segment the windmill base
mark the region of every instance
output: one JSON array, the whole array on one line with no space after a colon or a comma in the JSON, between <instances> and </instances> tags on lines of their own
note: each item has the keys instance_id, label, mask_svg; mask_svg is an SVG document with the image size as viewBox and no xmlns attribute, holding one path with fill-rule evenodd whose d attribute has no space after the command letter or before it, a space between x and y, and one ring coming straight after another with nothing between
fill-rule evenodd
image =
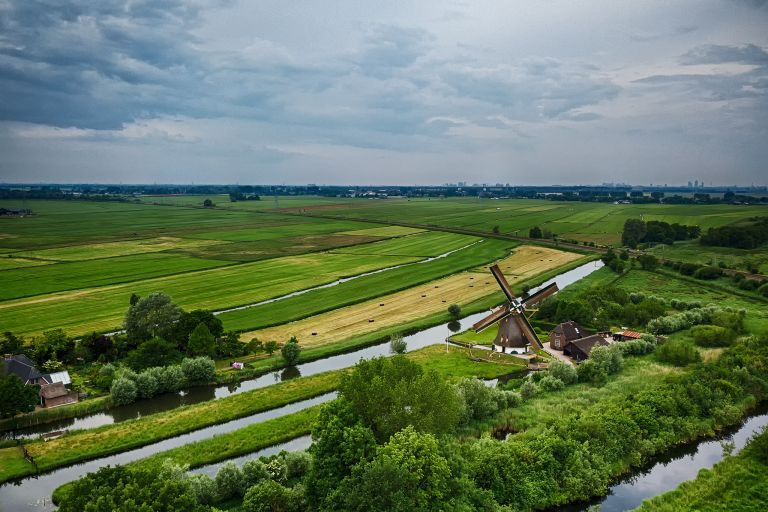
<instances>
[{"instance_id":1,"label":"windmill base","mask_svg":"<svg viewBox=\"0 0 768 512\"><path fill-rule=\"evenodd\" d=\"M493 350L497 352L509 354L524 354L528 353L528 347L504 347L500 345L494 345Z\"/></svg>"}]
</instances>

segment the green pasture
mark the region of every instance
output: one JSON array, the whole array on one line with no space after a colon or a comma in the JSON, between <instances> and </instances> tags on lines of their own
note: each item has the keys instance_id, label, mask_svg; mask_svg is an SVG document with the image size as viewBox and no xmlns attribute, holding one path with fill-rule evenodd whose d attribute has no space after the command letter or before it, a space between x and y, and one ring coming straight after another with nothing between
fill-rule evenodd
<instances>
[{"instance_id":1,"label":"green pasture","mask_svg":"<svg viewBox=\"0 0 768 512\"><path fill-rule=\"evenodd\" d=\"M699 225L703 229L733 223L757 215L765 215L766 208L758 206L751 207L727 205L673 205L659 204L637 205L615 205L610 203L560 202L547 200L458 198L438 199L393 199L374 201L362 199L338 199L339 203L333 209L321 206L316 209L305 207L308 212L350 218L409 223L490 231L498 225L500 232L527 236L528 230L535 225L550 230L561 237L612 244L618 243L625 219L638 218Z\"/></svg>"},{"instance_id":2,"label":"green pasture","mask_svg":"<svg viewBox=\"0 0 768 512\"><path fill-rule=\"evenodd\" d=\"M27 206L33 210L34 215L21 218L9 217L0 219L0 249L26 251L57 247L161 237L191 238L192 234L273 228L278 229L292 226L285 236L293 236L312 233L312 228L303 229L299 226L324 226L328 221L297 216L258 212L240 209L202 208L189 208L138 203L113 203L41 200L27 202ZM337 228L342 231L369 228L378 226L351 221L338 223ZM14 207L18 205L13 201L0 201L0 206Z\"/></svg>"},{"instance_id":3,"label":"green pasture","mask_svg":"<svg viewBox=\"0 0 768 512\"><path fill-rule=\"evenodd\" d=\"M156 291L164 291L184 308L223 309L251 303L333 281L337 279L421 259L410 256L392 256L385 254L364 255L337 253L320 253L288 257L171 275L96 288L84 289L89 283L126 276L128 264L135 265L135 273L164 272L171 273L173 265L195 265L208 260L197 260L164 253L52 265L47 267L63 269L65 273L35 274L33 283L38 291L45 286L68 289L80 282L81 289L0 302L0 329L21 333L32 334L59 327L73 334L116 329L120 326L132 293L143 295ZM485 241L477 245L432 262L365 277L336 287L314 292L266 306L224 314L223 319L231 315L233 324L242 323L243 328L261 324L266 315L272 323L282 323L283 303L287 303L292 316L308 308L306 312L332 309L342 304L354 302L399 289L485 263L504 255L515 243L500 241ZM436 255L444 250L433 238L442 234L424 233L408 237L421 240L423 248L416 251L428 255ZM1 274L16 278L14 286L7 286L6 296L32 293L24 284L22 271L5 271ZM478 239L469 236L453 235L458 246L467 245ZM109 266L122 261L125 268L115 266L111 276L95 265ZM143 260L168 258L167 264L141 265ZM399 245L400 238L378 243ZM250 316L261 310L258 322L254 323ZM68 275L66 269L79 269L78 275Z\"/></svg>"},{"instance_id":4,"label":"green pasture","mask_svg":"<svg viewBox=\"0 0 768 512\"><path fill-rule=\"evenodd\" d=\"M427 263L407 266L349 281L333 287L315 290L305 294L258 307L224 313L220 315L226 329L237 330L252 330L280 324L314 315L398 291L497 260L507 255L517 243L503 240L487 240L442 258L436 259ZM365 255L346 255L364 259Z\"/></svg>"},{"instance_id":5,"label":"green pasture","mask_svg":"<svg viewBox=\"0 0 768 512\"><path fill-rule=\"evenodd\" d=\"M451 233L439 232L429 232L421 234L406 236L393 240L388 240L345 248L334 251L347 254L415 256L425 257L436 256L451 251L456 250L479 240L478 238Z\"/></svg>"},{"instance_id":6,"label":"green pasture","mask_svg":"<svg viewBox=\"0 0 768 512\"><path fill-rule=\"evenodd\" d=\"M416 260L408 257L374 256L364 257L357 255L333 254L309 254L217 268L123 284L44 295L0 303L0 330L24 334L39 333L52 328L62 328L71 334L81 334L92 331L109 331L120 327L132 292L144 296L155 291L164 291L185 309L220 309L251 303L333 281L339 278Z\"/></svg>"},{"instance_id":7,"label":"green pasture","mask_svg":"<svg viewBox=\"0 0 768 512\"><path fill-rule=\"evenodd\" d=\"M752 250L701 245L696 239L692 241L678 242L671 246L660 244L648 251L659 257L677 261L681 261L716 266L722 262L728 268L744 270L749 270L753 267L759 268L761 274L768 274L768 247L763 247Z\"/></svg>"},{"instance_id":8,"label":"green pasture","mask_svg":"<svg viewBox=\"0 0 768 512\"><path fill-rule=\"evenodd\" d=\"M31 267L50 264L54 262L49 261L45 261L23 258L12 257L11 255L2 255L0 258L0 271L9 269L13 269Z\"/></svg>"},{"instance_id":9,"label":"green pasture","mask_svg":"<svg viewBox=\"0 0 768 512\"><path fill-rule=\"evenodd\" d=\"M15 252L12 257L24 257L58 261L77 261L108 258L191 248L200 247L216 243L216 241L187 239L172 237L161 237L156 238L89 244L83 244L30 251Z\"/></svg>"},{"instance_id":10,"label":"green pasture","mask_svg":"<svg viewBox=\"0 0 768 512\"><path fill-rule=\"evenodd\" d=\"M149 253L136 255L56 264L7 270L0 272L0 281L3 285L0 289L0 300L7 300L67 290L75 290L138 281L227 265L229 262L195 258L181 254L163 253Z\"/></svg>"}]
</instances>

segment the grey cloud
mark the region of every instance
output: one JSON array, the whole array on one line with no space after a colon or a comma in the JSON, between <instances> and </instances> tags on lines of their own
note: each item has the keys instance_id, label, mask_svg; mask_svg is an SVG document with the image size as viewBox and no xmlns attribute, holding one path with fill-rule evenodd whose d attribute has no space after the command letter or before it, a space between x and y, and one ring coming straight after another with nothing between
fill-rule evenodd
<instances>
[{"instance_id":1,"label":"grey cloud","mask_svg":"<svg viewBox=\"0 0 768 512\"><path fill-rule=\"evenodd\" d=\"M710 45L699 46L693 49L688 52L680 58L680 62L685 65L735 63L758 65L764 66L768 64L768 53L765 49L753 44L740 45L742 46Z\"/></svg>"}]
</instances>

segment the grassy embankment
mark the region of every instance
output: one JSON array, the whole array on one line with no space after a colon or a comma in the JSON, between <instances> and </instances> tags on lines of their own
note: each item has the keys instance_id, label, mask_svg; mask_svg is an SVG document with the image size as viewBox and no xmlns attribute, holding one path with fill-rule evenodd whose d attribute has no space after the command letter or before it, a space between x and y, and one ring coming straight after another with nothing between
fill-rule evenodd
<instances>
[{"instance_id":1,"label":"grassy embankment","mask_svg":"<svg viewBox=\"0 0 768 512\"><path fill-rule=\"evenodd\" d=\"M169 411L94 429L71 432L57 439L46 442L37 440L26 444L26 448L42 471L125 451L206 427L311 398L335 390L338 386L342 375L349 370L339 370L307 377L303 377L264 388L242 393L218 400L182 407ZM409 353L407 357L412 358L427 369L433 369L445 377L453 379L470 376L492 378L509 373L520 367L512 357L506 364L472 362L465 350L453 347L446 354L443 346L438 345ZM23 460L19 448L5 448L4 458L17 460L4 471L0 473L0 482L34 473L32 465Z\"/></svg>"},{"instance_id":2,"label":"grassy embankment","mask_svg":"<svg viewBox=\"0 0 768 512\"><path fill-rule=\"evenodd\" d=\"M768 430L763 430L737 455L727 457L712 468L701 470L696 479L681 484L677 489L645 501L637 510L641 512L677 512L694 510L704 512L756 511L768 509L768 480L765 476L768 472Z\"/></svg>"}]
</instances>

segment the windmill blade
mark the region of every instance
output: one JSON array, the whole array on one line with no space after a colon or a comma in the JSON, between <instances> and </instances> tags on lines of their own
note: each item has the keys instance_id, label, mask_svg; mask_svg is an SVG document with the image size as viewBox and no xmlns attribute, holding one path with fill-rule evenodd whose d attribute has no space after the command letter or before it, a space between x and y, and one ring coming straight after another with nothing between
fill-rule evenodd
<instances>
[{"instance_id":1,"label":"windmill blade","mask_svg":"<svg viewBox=\"0 0 768 512\"><path fill-rule=\"evenodd\" d=\"M519 315L514 315L514 318L518 324L518 325L528 340L540 350L544 348L542 343L535 332L533 328L530 324L525 316L521 314L517 314Z\"/></svg>"},{"instance_id":2,"label":"windmill blade","mask_svg":"<svg viewBox=\"0 0 768 512\"><path fill-rule=\"evenodd\" d=\"M491 314L474 324L473 328L475 332L479 332L508 316L512 314L513 311L510 311L509 305L505 304L497 309L493 310Z\"/></svg>"},{"instance_id":3,"label":"windmill blade","mask_svg":"<svg viewBox=\"0 0 768 512\"><path fill-rule=\"evenodd\" d=\"M525 300L523 304L526 308L534 305L540 302L544 299L556 293L559 289L556 283L551 283L551 284L539 290L530 296Z\"/></svg>"},{"instance_id":4,"label":"windmill blade","mask_svg":"<svg viewBox=\"0 0 768 512\"><path fill-rule=\"evenodd\" d=\"M497 264L490 267L491 272L497 281L502 290L509 300L512 301L515 297L515 296L509 284Z\"/></svg>"}]
</instances>

